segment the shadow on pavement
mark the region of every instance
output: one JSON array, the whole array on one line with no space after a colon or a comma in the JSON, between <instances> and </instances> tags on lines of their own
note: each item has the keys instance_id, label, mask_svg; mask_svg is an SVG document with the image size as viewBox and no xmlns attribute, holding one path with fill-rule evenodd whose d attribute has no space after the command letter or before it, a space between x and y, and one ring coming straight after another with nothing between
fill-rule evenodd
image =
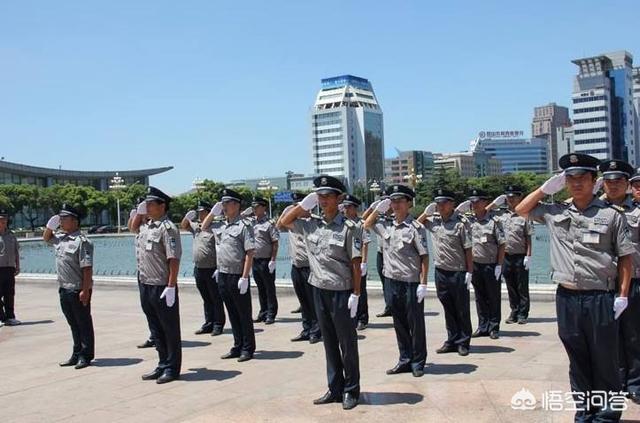
<instances>
[{"instance_id":1,"label":"shadow on pavement","mask_svg":"<svg viewBox=\"0 0 640 423\"><path fill-rule=\"evenodd\" d=\"M379 405L407 404L412 405L419 403L424 399L423 395L415 393L382 392L364 392L360 394L360 404Z\"/></svg>"},{"instance_id":2,"label":"shadow on pavement","mask_svg":"<svg viewBox=\"0 0 640 423\"><path fill-rule=\"evenodd\" d=\"M299 358L305 353L301 351L269 351L259 350L255 352L254 358L260 360L271 360L288 359Z\"/></svg>"},{"instance_id":3,"label":"shadow on pavement","mask_svg":"<svg viewBox=\"0 0 640 423\"><path fill-rule=\"evenodd\" d=\"M514 348L508 347L499 346L479 345L471 345L470 350L470 354L476 354L499 353L510 353L514 351Z\"/></svg>"},{"instance_id":4,"label":"shadow on pavement","mask_svg":"<svg viewBox=\"0 0 640 423\"><path fill-rule=\"evenodd\" d=\"M527 319L528 321L528 323L545 323L556 322L557 320L557 318L553 317L531 317Z\"/></svg>"},{"instance_id":5,"label":"shadow on pavement","mask_svg":"<svg viewBox=\"0 0 640 423\"><path fill-rule=\"evenodd\" d=\"M137 364L143 361L142 359L138 358L98 358L93 361L91 365L98 367L116 367L129 366Z\"/></svg>"},{"instance_id":6,"label":"shadow on pavement","mask_svg":"<svg viewBox=\"0 0 640 423\"><path fill-rule=\"evenodd\" d=\"M475 371L479 367L474 364L436 364L430 363L424 370L425 374L439 375L460 374L469 374Z\"/></svg>"},{"instance_id":7,"label":"shadow on pavement","mask_svg":"<svg viewBox=\"0 0 640 423\"><path fill-rule=\"evenodd\" d=\"M536 336L540 336L542 335L538 332L530 331L505 331L501 330L498 334L502 337L527 337Z\"/></svg>"},{"instance_id":8,"label":"shadow on pavement","mask_svg":"<svg viewBox=\"0 0 640 423\"><path fill-rule=\"evenodd\" d=\"M358 335L357 333L357 338L358 340L362 340L366 339L366 336L364 335L359 333Z\"/></svg>"},{"instance_id":9,"label":"shadow on pavement","mask_svg":"<svg viewBox=\"0 0 640 423\"><path fill-rule=\"evenodd\" d=\"M52 320L40 320L36 321L24 321L19 325L17 326L26 326L43 324L47 324L54 323L54 321Z\"/></svg>"},{"instance_id":10,"label":"shadow on pavement","mask_svg":"<svg viewBox=\"0 0 640 423\"><path fill-rule=\"evenodd\" d=\"M241 374L242 372L235 370L214 370L206 368L189 368L190 373L184 373L179 376L181 380L193 382L194 381L203 381L212 380L221 381L233 378Z\"/></svg>"},{"instance_id":11,"label":"shadow on pavement","mask_svg":"<svg viewBox=\"0 0 640 423\"><path fill-rule=\"evenodd\" d=\"M393 328L393 323L369 323L367 327L369 328L380 329L384 329Z\"/></svg>"},{"instance_id":12,"label":"shadow on pavement","mask_svg":"<svg viewBox=\"0 0 640 423\"><path fill-rule=\"evenodd\" d=\"M302 321L302 319L301 318L283 317L277 317L276 319L276 323L298 323Z\"/></svg>"},{"instance_id":13,"label":"shadow on pavement","mask_svg":"<svg viewBox=\"0 0 640 423\"><path fill-rule=\"evenodd\" d=\"M199 341L182 340L182 347L185 348L201 347L211 345L211 342Z\"/></svg>"},{"instance_id":14,"label":"shadow on pavement","mask_svg":"<svg viewBox=\"0 0 640 423\"><path fill-rule=\"evenodd\" d=\"M424 316L430 317L439 316L439 312L435 312L427 311L428 312L424 312Z\"/></svg>"}]
</instances>

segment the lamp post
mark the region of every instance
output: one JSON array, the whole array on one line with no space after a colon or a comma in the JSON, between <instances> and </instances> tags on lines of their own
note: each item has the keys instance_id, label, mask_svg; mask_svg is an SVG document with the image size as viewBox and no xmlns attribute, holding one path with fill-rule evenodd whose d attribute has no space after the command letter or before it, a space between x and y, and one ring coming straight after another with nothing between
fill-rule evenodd
<instances>
[{"instance_id":1,"label":"lamp post","mask_svg":"<svg viewBox=\"0 0 640 423\"><path fill-rule=\"evenodd\" d=\"M196 177L192 182L192 189L194 189L198 198L199 201L200 199L200 193L205 187L204 181L202 178Z\"/></svg>"},{"instance_id":2,"label":"lamp post","mask_svg":"<svg viewBox=\"0 0 640 423\"><path fill-rule=\"evenodd\" d=\"M369 189L373 194L375 200L375 196L381 191L381 187L379 183L375 180L373 180L369 187Z\"/></svg>"},{"instance_id":3,"label":"lamp post","mask_svg":"<svg viewBox=\"0 0 640 423\"><path fill-rule=\"evenodd\" d=\"M271 198L272 192L273 190L277 190L279 188L276 186L272 186L270 180L262 179L264 180L259 181L257 185L257 190L263 192L265 192L268 198L269 208L269 217L273 216L272 215L272 203Z\"/></svg>"},{"instance_id":4,"label":"lamp post","mask_svg":"<svg viewBox=\"0 0 640 423\"><path fill-rule=\"evenodd\" d=\"M123 178L119 176L117 171L115 175L110 181L109 189L114 190L116 194L117 208L117 233L119 234L121 231L121 222L120 199L120 191L126 188L126 186Z\"/></svg>"},{"instance_id":5,"label":"lamp post","mask_svg":"<svg viewBox=\"0 0 640 423\"><path fill-rule=\"evenodd\" d=\"M416 174L414 168L411 168L410 173L404 176L403 175L403 179L409 183L411 187L414 191L418 183L422 180L423 176L422 174ZM415 207L415 196L413 200L413 204Z\"/></svg>"}]
</instances>

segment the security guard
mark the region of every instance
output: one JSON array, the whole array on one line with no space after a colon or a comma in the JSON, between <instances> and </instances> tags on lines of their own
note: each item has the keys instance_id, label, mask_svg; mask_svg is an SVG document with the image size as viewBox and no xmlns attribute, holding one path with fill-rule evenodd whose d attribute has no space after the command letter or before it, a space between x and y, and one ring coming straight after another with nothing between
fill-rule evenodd
<instances>
[{"instance_id":1,"label":"security guard","mask_svg":"<svg viewBox=\"0 0 640 423\"><path fill-rule=\"evenodd\" d=\"M210 226L215 235L217 256L217 281L220 292L227 310L232 329L234 340L234 344L230 351L220 358L224 359L237 358L240 363L252 359L256 348L254 329L252 318L251 296L249 286L249 275L251 270L255 248L254 232L250 221L240 217L240 207L242 199L239 193L231 189L226 188L221 191L221 201L215 204L201 226L206 231ZM224 220L215 220L216 216L221 216L224 212Z\"/></svg>"},{"instance_id":2,"label":"security guard","mask_svg":"<svg viewBox=\"0 0 640 423\"><path fill-rule=\"evenodd\" d=\"M15 318L14 308L15 288L15 276L20 273L19 245L15 236L8 228L9 218L8 210L0 209L0 327L4 325L9 326L14 326L22 323Z\"/></svg>"},{"instance_id":3,"label":"security guard","mask_svg":"<svg viewBox=\"0 0 640 423\"><path fill-rule=\"evenodd\" d=\"M415 194L413 190L403 185L388 186L386 193L389 197L377 205L376 210L367 219L364 225L365 229L371 229L383 239L384 263L383 274L388 281L392 294L392 308L393 320L400 356L397 364L386 372L388 375L411 372L415 378L423 376L427 354L424 315L424 299L427 293L428 257L427 235L424 226L409 214ZM394 209L394 222L378 222L378 215L386 212L390 208Z\"/></svg>"},{"instance_id":4,"label":"security guard","mask_svg":"<svg viewBox=\"0 0 640 423\"><path fill-rule=\"evenodd\" d=\"M632 258L632 269L631 281L628 296L628 305L624 313L619 317L620 337L619 356L622 387L628 394L630 399L637 404L640 404L640 268L640 209L637 204L640 199L640 173L634 173L634 168L628 163L618 160L605 160L599 166L604 182L604 199L609 203L623 208L626 216L632 242L635 248ZM626 195L630 180L632 185L632 196Z\"/></svg>"},{"instance_id":5,"label":"security guard","mask_svg":"<svg viewBox=\"0 0 640 423\"><path fill-rule=\"evenodd\" d=\"M63 367L70 366L80 369L88 367L94 358L94 332L90 306L92 293L93 244L80 232L80 221L83 216L77 208L64 204L59 213L48 220L43 236L44 241L53 246L55 250L57 275L61 308L71 329L73 340L73 351L71 357L66 361L58 364ZM62 231L56 232L59 226Z\"/></svg>"},{"instance_id":6,"label":"security guard","mask_svg":"<svg viewBox=\"0 0 640 423\"><path fill-rule=\"evenodd\" d=\"M471 283L473 268L471 227L468 219L462 214L455 210L455 193L443 188L438 188L433 194L434 202L428 205L423 213L418 219L431 234L434 253L434 272L437 295L443 307L447 332L447 341L435 352L439 354L455 352L462 356L468 356L471 334L470 303L469 287Z\"/></svg>"},{"instance_id":7,"label":"security guard","mask_svg":"<svg viewBox=\"0 0 640 423\"><path fill-rule=\"evenodd\" d=\"M368 298L366 286L367 276L367 265L368 249L371 239L369 230L363 230L362 235L363 236L362 251L361 273L360 298L358 305L358 310L356 318L357 324L357 330L361 331L367 328L369 320L368 307ZM358 215L358 209L361 204L361 200L354 196L346 194L341 204L343 208L343 215L358 225L363 225L363 221Z\"/></svg>"},{"instance_id":8,"label":"security guard","mask_svg":"<svg viewBox=\"0 0 640 423\"><path fill-rule=\"evenodd\" d=\"M294 203L285 209L278 220L277 225L278 229L289 232L288 237L289 243L289 253L292 262L291 269L291 276L293 287L300 304L302 319L302 330L299 335L291 339L292 342L309 341L310 345L321 341L321 333L317 318L313 301L313 288L308 282L310 274L309 260L303 235L295 232L290 232L280 224L282 217L304 198L304 194L295 192L291 195ZM311 214L307 212L301 218L309 219Z\"/></svg>"},{"instance_id":9,"label":"security guard","mask_svg":"<svg viewBox=\"0 0 640 423\"><path fill-rule=\"evenodd\" d=\"M341 197L346 190L342 182L333 176L322 175L314 179L315 191L307 196L281 219L281 224L292 232L304 235L308 253L311 271L309 282L313 287L314 303L323 338L327 363L327 374L329 390L322 397L313 401L316 405L337 402L341 402L344 410L353 409L358 403L360 391L360 383L358 346L355 321L360 293L362 233L362 229L339 212L338 207ZM300 219L319 203L323 213L323 217L313 216L309 219Z\"/></svg>"},{"instance_id":10,"label":"security guard","mask_svg":"<svg viewBox=\"0 0 640 423\"><path fill-rule=\"evenodd\" d=\"M145 229L146 225L140 225L135 231L132 225L134 219L136 215L140 214L141 222L146 222L147 219L146 214L146 208L145 197L139 197L137 201L137 206L131 210L129 217L128 224L129 231L135 234L135 243L134 241L136 260L136 274L140 297L141 308L143 303L142 288L139 275L140 261L141 254L145 246L141 242L142 237L140 231ZM155 347L154 337L151 333L152 328L149 325L149 335L146 341L141 344L137 345L137 348L146 348ZM137 213L139 208L141 212L144 211L144 213Z\"/></svg>"},{"instance_id":11,"label":"security guard","mask_svg":"<svg viewBox=\"0 0 640 423\"><path fill-rule=\"evenodd\" d=\"M205 323L194 333L197 335L210 333L213 337L222 334L225 323L225 316L223 303L214 276L216 269L216 260L215 237L211 230L202 230L201 223L209 213L212 207L207 201L199 200L196 210L188 211L181 223L181 229L189 231L193 236L193 251L194 273L197 288L203 301Z\"/></svg>"},{"instance_id":12,"label":"security guard","mask_svg":"<svg viewBox=\"0 0 640 423\"><path fill-rule=\"evenodd\" d=\"M159 357L158 365L153 371L142 376L142 380L155 380L159 384L167 383L180 378L181 362L182 356L178 290L177 281L182 250L180 234L178 228L169 219L167 215L171 199L167 194L154 187L148 187L145 201L139 208L139 215L134 217L132 224L134 231L143 225L140 242L145 246L141 251L139 275L142 288L142 305L149 324ZM149 219L143 223L140 215L146 215Z\"/></svg>"},{"instance_id":13,"label":"security guard","mask_svg":"<svg viewBox=\"0 0 640 423\"><path fill-rule=\"evenodd\" d=\"M500 279L502 272L506 242L501 221L491 212L487 212L486 208L489 203L489 197L485 191L478 189L473 189L468 199L471 203L473 214L468 217L471 223L473 246L473 273L472 284L474 288L475 298L478 316L478 327L471 337L488 336L492 339L498 339L501 314L501 298Z\"/></svg>"},{"instance_id":14,"label":"security guard","mask_svg":"<svg viewBox=\"0 0 640 423\"><path fill-rule=\"evenodd\" d=\"M254 323L263 322L268 325L274 324L278 309L278 303L276 294L275 279L276 260L279 244L279 232L276 227L274 221L267 216L268 201L265 199L256 195L253 200L252 205L254 217L249 219L253 227L255 239L255 252L253 262L253 274L258 290L258 294L260 306L260 310Z\"/></svg>"},{"instance_id":15,"label":"security guard","mask_svg":"<svg viewBox=\"0 0 640 423\"><path fill-rule=\"evenodd\" d=\"M383 249L383 239L376 235L377 252L376 257L376 268L383 291L383 296L385 303L385 309L380 313L376 314L376 317L392 317L391 306L391 291L388 287L388 284L383 275L384 260ZM368 217L375 209L380 202L388 198L386 195L381 195L379 199L373 202L363 214L361 219L366 220ZM382 222L387 221L391 223L394 219L390 216L393 210L389 209L387 213L377 218Z\"/></svg>"},{"instance_id":16,"label":"security guard","mask_svg":"<svg viewBox=\"0 0 640 423\"><path fill-rule=\"evenodd\" d=\"M611 409L606 402L604 407L593 407L597 401L590 398L602 396L601 392L614 393L621 391L618 363L618 330L617 319L626 308L632 267L632 256L636 251L631 241L624 210L620 207L607 204L593 195L599 160L589 155L575 153L562 156L558 164L565 171L551 177L540 187L526 197L516 208L517 214L547 225L551 240L551 250L552 280L559 285L556 296L558 334L569 356L570 366L569 372L571 387L578 410L575 416L576 421L619 421L621 412ZM546 196L558 193L566 186L573 200L560 204L547 204L539 202ZM615 297L616 278L619 284L619 297Z\"/></svg>"},{"instance_id":17,"label":"security guard","mask_svg":"<svg viewBox=\"0 0 640 423\"><path fill-rule=\"evenodd\" d=\"M517 323L526 325L530 309L529 288L529 268L531 263L532 247L531 237L534 231L533 226L529 220L523 218L515 213L515 208L521 201L523 197L523 191L521 187L513 185L508 185L503 194L496 198L487 208L487 213L495 209L495 213L500 219L504 230L506 241L504 262L502 274L507 287L511 312L505 323L510 324ZM500 209L506 202L508 208Z\"/></svg>"}]
</instances>

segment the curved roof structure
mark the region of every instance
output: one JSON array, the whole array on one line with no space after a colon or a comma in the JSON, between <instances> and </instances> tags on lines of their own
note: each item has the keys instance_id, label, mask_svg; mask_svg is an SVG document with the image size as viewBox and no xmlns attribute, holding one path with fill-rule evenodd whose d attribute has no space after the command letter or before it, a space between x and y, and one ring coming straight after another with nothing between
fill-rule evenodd
<instances>
[{"instance_id":1,"label":"curved roof structure","mask_svg":"<svg viewBox=\"0 0 640 423\"><path fill-rule=\"evenodd\" d=\"M48 177L83 178L112 178L117 172L120 177L146 177L166 172L174 168L171 166L155 168L132 170L114 171L88 171L72 170L49 168L33 166L9 162L0 159L0 171L4 171L25 176Z\"/></svg>"}]
</instances>

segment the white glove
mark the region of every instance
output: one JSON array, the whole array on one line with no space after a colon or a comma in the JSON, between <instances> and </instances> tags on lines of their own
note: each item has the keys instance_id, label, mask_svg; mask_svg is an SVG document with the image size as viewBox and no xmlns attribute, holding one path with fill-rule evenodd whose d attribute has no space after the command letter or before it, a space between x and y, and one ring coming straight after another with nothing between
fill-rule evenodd
<instances>
[{"instance_id":1,"label":"white glove","mask_svg":"<svg viewBox=\"0 0 640 423\"><path fill-rule=\"evenodd\" d=\"M160 296L160 299L165 299L167 307L171 307L174 305L175 301L175 287L171 287L167 286L163 291Z\"/></svg>"},{"instance_id":2,"label":"white glove","mask_svg":"<svg viewBox=\"0 0 640 423\"><path fill-rule=\"evenodd\" d=\"M142 201L142 202L138 204L137 209L137 214L144 215L148 214L147 213L147 205L146 201Z\"/></svg>"},{"instance_id":3,"label":"white glove","mask_svg":"<svg viewBox=\"0 0 640 423\"><path fill-rule=\"evenodd\" d=\"M456 211L459 213L466 213L470 211L471 209L471 201L469 200L465 200L465 201L461 203L456 207L455 211Z\"/></svg>"},{"instance_id":4,"label":"white glove","mask_svg":"<svg viewBox=\"0 0 640 423\"><path fill-rule=\"evenodd\" d=\"M219 201L213 206L209 214L213 216L219 216L223 214L223 207L222 202Z\"/></svg>"},{"instance_id":5,"label":"white glove","mask_svg":"<svg viewBox=\"0 0 640 423\"><path fill-rule=\"evenodd\" d=\"M504 194L503 194L494 199L492 203L493 204L498 207L505 204L506 202L507 196Z\"/></svg>"},{"instance_id":6,"label":"white glove","mask_svg":"<svg viewBox=\"0 0 640 423\"><path fill-rule=\"evenodd\" d=\"M378 205L380 204L381 200L377 200L373 202L369 207L370 209L375 210Z\"/></svg>"},{"instance_id":7,"label":"white glove","mask_svg":"<svg viewBox=\"0 0 640 423\"><path fill-rule=\"evenodd\" d=\"M466 272L465 277L465 283L468 290L469 290L471 285L472 279L472 273L468 272Z\"/></svg>"},{"instance_id":8,"label":"white glove","mask_svg":"<svg viewBox=\"0 0 640 423\"><path fill-rule=\"evenodd\" d=\"M273 261L269 261L268 266L269 272L273 274L276 268L276 262L272 260Z\"/></svg>"},{"instance_id":9,"label":"white glove","mask_svg":"<svg viewBox=\"0 0 640 423\"><path fill-rule=\"evenodd\" d=\"M566 177L564 172L555 175L551 177L541 186L541 190L548 195L552 195L557 193L561 191L565 186L565 181Z\"/></svg>"},{"instance_id":10,"label":"white glove","mask_svg":"<svg viewBox=\"0 0 640 423\"><path fill-rule=\"evenodd\" d=\"M615 312L614 317L617 320L627 307L628 305L628 298L626 297L616 297L614 303L613 311Z\"/></svg>"},{"instance_id":11,"label":"white glove","mask_svg":"<svg viewBox=\"0 0 640 423\"><path fill-rule=\"evenodd\" d=\"M213 274L212 276L212 280L213 278L217 283L219 271L216 269Z\"/></svg>"},{"instance_id":12,"label":"white glove","mask_svg":"<svg viewBox=\"0 0 640 423\"><path fill-rule=\"evenodd\" d=\"M317 193L313 192L313 193L308 194L299 204L304 210L309 211L315 207L318 203L318 197Z\"/></svg>"},{"instance_id":13,"label":"white glove","mask_svg":"<svg viewBox=\"0 0 640 423\"><path fill-rule=\"evenodd\" d=\"M388 198L383 200L376 206L375 211L379 213L379 214L383 214L387 212L389 210L391 202L391 199Z\"/></svg>"},{"instance_id":14,"label":"white glove","mask_svg":"<svg viewBox=\"0 0 640 423\"><path fill-rule=\"evenodd\" d=\"M525 270L529 270L530 266L531 258L530 256L525 256L523 261L523 265L525 269Z\"/></svg>"},{"instance_id":15,"label":"white glove","mask_svg":"<svg viewBox=\"0 0 640 423\"><path fill-rule=\"evenodd\" d=\"M247 207L241 214L241 216L246 218L247 217L251 216L254 212L252 207Z\"/></svg>"},{"instance_id":16,"label":"white glove","mask_svg":"<svg viewBox=\"0 0 640 423\"><path fill-rule=\"evenodd\" d=\"M356 295L352 293L349 298L347 306L350 311L350 314L351 318L355 318L357 313L359 299L359 295Z\"/></svg>"},{"instance_id":17,"label":"white glove","mask_svg":"<svg viewBox=\"0 0 640 423\"><path fill-rule=\"evenodd\" d=\"M425 284L419 284L416 291L416 295L418 303L421 303L427 295L427 285Z\"/></svg>"},{"instance_id":18,"label":"white glove","mask_svg":"<svg viewBox=\"0 0 640 423\"><path fill-rule=\"evenodd\" d=\"M46 228L51 229L49 230L54 231L59 227L60 223L60 217L59 215L55 215L50 218L46 224Z\"/></svg>"},{"instance_id":19,"label":"white glove","mask_svg":"<svg viewBox=\"0 0 640 423\"><path fill-rule=\"evenodd\" d=\"M189 221L193 221L195 218L197 214L198 213L194 210L191 210L187 212L185 216L185 219Z\"/></svg>"},{"instance_id":20,"label":"white glove","mask_svg":"<svg viewBox=\"0 0 640 423\"><path fill-rule=\"evenodd\" d=\"M597 177L596 183L595 181L594 187L592 192L594 195L598 193L602 187L604 183L604 180L602 176L598 178Z\"/></svg>"},{"instance_id":21,"label":"white glove","mask_svg":"<svg viewBox=\"0 0 640 423\"><path fill-rule=\"evenodd\" d=\"M424 213L426 216L430 216L434 214L436 210L436 206L437 206L435 202L432 202L425 208Z\"/></svg>"},{"instance_id":22,"label":"white glove","mask_svg":"<svg viewBox=\"0 0 640 423\"><path fill-rule=\"evenodd\" d=\"M239 290L241 295L244 295L248 290L249 285L249 281L248 278L240 278L238 282L238 288Z\"/></svg>"},{"instance_id":23,"label":"white glove","mask_svg":"<svg viewBox=\"0 0 640 423\"><path fill-rule=\"evenodd\" d=\"M137 214L137 208L135 208L131 210L129 215L129 219L133 219Z\"/></svg>"},{"instance_id":24,"label":"white glove","mask_svg":"<svg viewBox=\"0 0 640 423\"><path fill-rule=\"evenodd\" d=\"M367 263L361 263L360 266L361 272L361 276L363 276L363 277L367 275L368 268Z\"/></svg>"},{"instance_id":25,"label":"white glove","mask_svg":"<svg viewBox=\"0 0 640 423\"><path fill-rule=\"evenodd\" d=\"M502 266L498 264L495 268L494 273L496 280L499 280L502 273Z\"/></svg>"}]
</instances>

